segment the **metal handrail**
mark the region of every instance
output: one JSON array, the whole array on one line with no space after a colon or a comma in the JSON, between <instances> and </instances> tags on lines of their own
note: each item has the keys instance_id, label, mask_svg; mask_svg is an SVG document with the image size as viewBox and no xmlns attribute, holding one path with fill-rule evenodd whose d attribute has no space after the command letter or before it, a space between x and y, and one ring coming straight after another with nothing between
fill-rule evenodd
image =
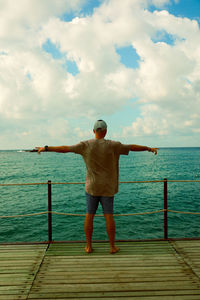
<instances>
[{"instance_id":1,"label":"metal handrail","mask_svg":"<svg viewBox=\"0 0 200 300\"><path fill-rule=\"evenodd\" d=\"M7 183L0 184L0 186L16 186L39 185L47 185L48 187L48 211L36 213L20 215L10 216L0 216L0 220L2 218L13 218L31 216L41 215L48 214L48 242L51 243L52 241L52 214L62 215L75 216L85 216L85 214L76 214L57 212L52 211L52 185L56 185L60 184L65 185L65 184L70 185L85 184L85 182L53 182L49 180L48 182L30 183L13 183L5 184ZM174 213L189 214L200 215L200 212L190 212L170 210L168 208L167 195L168 197L168 185L167 187L168 182L173 182L171 183L178 182L190 183L192 182L197 183L195 182L200 182L200 180L169 180L166 178L162 179L164 180L159 180L137 181L123 181L119 182L120 184L137 183L163 183L163 192L164 208L156 211L144 212L140 213L120 214L114 214L114 216L130 216L137 215L152 214L159 213L163 212L164 216L164 240L168 240L168 212ZM95 215L101 217L104 215Z\"/></svg>"}]
</instances>

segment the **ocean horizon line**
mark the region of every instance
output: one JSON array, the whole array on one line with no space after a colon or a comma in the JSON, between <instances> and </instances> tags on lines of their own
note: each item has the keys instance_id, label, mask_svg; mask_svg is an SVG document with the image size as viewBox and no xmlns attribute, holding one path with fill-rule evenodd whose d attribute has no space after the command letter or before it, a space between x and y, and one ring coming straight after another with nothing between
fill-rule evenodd
<instances>
[{"instance_id":1,"label":"ocean horizon line","mask_svg":"<svg viewBox=\"0 0 200 300\"><path fill-rule=\"evenodd\" d=\"M184 148L189 149L200 148L200 146L160 146L159 148L159 146L156 148L161 149L186 149ZM35 149L33 148L18 148L14 149L0 149L0 151L31 151Z\"/></svg>"}]
</instances>

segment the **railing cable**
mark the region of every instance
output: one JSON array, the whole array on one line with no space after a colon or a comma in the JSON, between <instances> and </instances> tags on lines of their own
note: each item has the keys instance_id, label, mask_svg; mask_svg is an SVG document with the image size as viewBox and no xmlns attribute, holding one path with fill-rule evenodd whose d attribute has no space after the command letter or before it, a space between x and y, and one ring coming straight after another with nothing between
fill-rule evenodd
<instances>
[{"instance_id":1,"label":"railing cable","mask_svg":"<svg viewBox=\"0 0 200 300\"><path fill-rule=\"evenodd\" d=\"M48 214L62 215L67 216L74 216L83 217L86 215L84 214L67 213L50 211L46 211L44 212L35 213L29 214L24 214L8 216L0 216L0 220L2 218L10 218L27 217L36 216ZM153 214L165 212L167 211L168 212L174 213L185 214L200 215L200 212L194 212L178 211L167 209L161 209L161 210L145 212L132 213L124 214L114 214L112 215L117 217L126 216L133 216L140 215ZM102 214L97 214L96 217L104 217L104 215Z\"/></svg>"},{"instance_id":2,"label":"railing cable","mask_svg":"<svg viewBox=\"0 0 200 300\"><path fill-rule=\"evenodd\" d=\"M0 216L0 219L11 218L29 217L43 215L48 215L48 240L50 244L52 241L52 215L74 216L83 217L86 215L84 214L66 213L62 212L58 212L52 211L52 195L51 191L52 185L82 185L86 182L55 182L47 181L49 182L37 183L1 183L0 186L11 186L46 185L48 186L48 206L47 211L35 213L25 214L14 215ZM180 211L172 210L168 209L167 198L168 191L167 185L169 182L172 183L184 182L185 183L195 183L200 182L200 180L169 180L165 177L164 180L160 180L130 181L123 181L119 182L120 184L141 183L164 183L164 209L154 211L140 212L124 214L114 214L112 215L118 217L125 216L132 216L152 214L163 213L164 217L163 219L164 223L164 239L167 240L168 238L168 213L188 214L193 215L200 215L200 212L194 212ZM105 215L95 215L98 217L102 217Z\"/></svg>"},{"instance_id":3,"label":"railing cable","mask_svg":"<svg viewBox=\"0 0 200 300\"><path fill-rule=\"evenodd\" d=\"M47 185L48 183L49 182L44 182L42 183L18 183L0 184L0 186L18 186L35 185ZM161 183L166 181L164 180L151 180L147 181L123 181L119 182L120 184L137 183ZM51 182L52 185L60 185L58 184L65 185L81 185L86 183L84 182ZM200 180L168 180L168 182L175 183L182 182L189 183L194 182L192 183L200 182Z\"/></svg>"}]
</instances>

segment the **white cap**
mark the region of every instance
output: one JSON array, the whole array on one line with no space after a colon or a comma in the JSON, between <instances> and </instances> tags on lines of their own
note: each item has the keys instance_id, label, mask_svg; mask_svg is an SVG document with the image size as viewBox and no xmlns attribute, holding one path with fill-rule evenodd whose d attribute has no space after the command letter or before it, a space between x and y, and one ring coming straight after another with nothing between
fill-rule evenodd
<instances>
[{"instance_id":1,"label":"white cap","mask_svg":"<svg viewBox=\"0 0 200 300\"><path fill-rule=\"evenodd\" d=\"M107 129L107 125L105 121L101 120L97 120L94 125L94 129L93 127L94 131L97 131L98 129L102 129L106 130Z\"/></svg>"}]
</instances>

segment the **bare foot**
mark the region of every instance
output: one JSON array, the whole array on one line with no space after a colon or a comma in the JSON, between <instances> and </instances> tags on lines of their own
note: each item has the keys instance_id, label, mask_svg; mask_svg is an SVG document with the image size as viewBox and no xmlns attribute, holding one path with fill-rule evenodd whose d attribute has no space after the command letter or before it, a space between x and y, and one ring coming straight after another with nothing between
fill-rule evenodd
<instances>
[{"instance_id":1,"label":"bare foot","mask_svg":"<svg viewBox=\"0 0 200 300\"><path fill-rule=\"evenodd\" d=\"M93 250L91 246L86 246L85 248L85 252L88 253L92 253Z\"/></svg>"},{"instance_id":2,"label":"bare foot","mask_svg":"<svg viewBox=\"0 0 200 300\"><path fill-rule=\"evenodd\" d=\"M111 247L110 252L110 254L112 254L116 253L120 251L120 248L119 248L115 246L113 247Z\"/></svg>"}]
</instances>

